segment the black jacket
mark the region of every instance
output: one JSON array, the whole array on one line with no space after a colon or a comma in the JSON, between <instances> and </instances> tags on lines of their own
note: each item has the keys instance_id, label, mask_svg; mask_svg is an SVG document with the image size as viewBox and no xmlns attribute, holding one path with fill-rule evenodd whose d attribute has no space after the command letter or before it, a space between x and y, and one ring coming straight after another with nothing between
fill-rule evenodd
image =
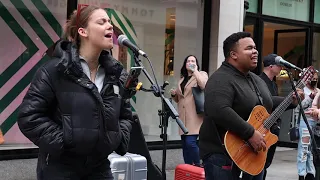
<instances>
[{"instance_id":1,"label":"black jacket","mask_svg":"<svg viewBox=\"0 0 320 180\"><path fill-rule=\"evenodd\" d=\"M254 133L254 129L247 121L252 110L255 106L261 104L253 84L254 81L261 94L263 100L263 104L269 113L271 113L273 107L277 107L283 99L282 97L272 97L265 82L251 71L246 75L237 70L237 69L227 62L223 62L222 66L214 73L210 77L206 85L205 92L205 111L204 120L199 132L199 145L201 158L204 158L208 155L214 153L226 153L224 148L222 145L225 133L229 130L236 134L244 140L248 140Z\"/></svg>"},{"instance_id":2,"label":"black jacket","mask_svg":"<svg viewBox=\"0 0 320 180\"><path fill-rule=\"evenodd\" d=\"M273 97L274 96L278 96L278 87L275 81L270 80L268 76L263 72L262 72L259 77L263 80L264 80L269 90Z\"/></svg>"},{"instance_id":3,"label":"black jacket","mask_svg":"<svg viewBox=\"0 0 320 180\"><path fill-rule=\"evenodd\" d=\"M128 99L122 98L123 90L122 82L125 78L126 74L121 64L105 51L101 53L99 60L106 72L103 87L100 93L96 87L83 72L79 59L78 51L72 43L65 41L60 41L57 45L53 53L53 58L38 70L33 79L30 87L19 109L18 122L19 127L23 134L36 145L39 146L40 152L52 155L59 155L65 152L80 155L96 155L100 157L105 157L115 150L118 154L124 154L127 150L130 136L132 117L131 107ZM115 90L118 85L120 93Z\"/></svg>"}]
</instances>

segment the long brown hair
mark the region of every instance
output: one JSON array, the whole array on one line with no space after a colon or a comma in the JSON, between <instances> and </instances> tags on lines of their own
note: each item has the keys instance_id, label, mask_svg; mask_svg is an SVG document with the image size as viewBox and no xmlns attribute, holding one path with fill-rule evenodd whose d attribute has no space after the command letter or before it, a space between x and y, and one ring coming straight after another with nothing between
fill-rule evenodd
<instances>
[{"instance_id":1,"label":"long brown hair","mask_svg":"<svg viewBox=\"0 0 320 180\"><path fill-rule=\"evenodd\" d=\"M96 6L89 5L89 6L84 7L82 8L78 6L78 9L74 11L71 15L64 28L64 32L63 37L66 41L67 40L74 42L79 48L80 46L80 40L78 32L79 27L80 28L85 28L88 26L88 22L91 15L95 10L102 9Z\"/></svg>"}]
</instances>

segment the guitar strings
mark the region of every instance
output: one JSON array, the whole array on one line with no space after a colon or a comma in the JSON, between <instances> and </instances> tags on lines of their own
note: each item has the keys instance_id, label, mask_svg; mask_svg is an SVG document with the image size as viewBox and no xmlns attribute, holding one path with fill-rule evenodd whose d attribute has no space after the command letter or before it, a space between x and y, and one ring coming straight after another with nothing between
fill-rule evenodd
<instances>
[{"instance_id":1,"label":"guitar strings","mask_svg":"<svg viewBox=\"0 0 320 180\"><path fill-rule=\"evenodd\" d=\"M268 118L263 124L263 126L260 126L257 130L262 133L266 133L271 127L274 123L287 108L292 102L292 98L294 91L291 91L289 95L284 99L276 109L269 117L271 117L272 118ZM303 82L300 80L296 86L296 87L301 88L303 88L305 86Z\"/></svg>"}]
</instances>

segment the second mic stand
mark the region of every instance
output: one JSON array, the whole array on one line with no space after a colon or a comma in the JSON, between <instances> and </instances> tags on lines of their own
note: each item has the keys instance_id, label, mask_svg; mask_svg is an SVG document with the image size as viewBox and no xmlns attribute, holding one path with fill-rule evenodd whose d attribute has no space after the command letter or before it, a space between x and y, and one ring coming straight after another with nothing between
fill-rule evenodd
<instances>
[{"instance_id":1,"label":"second mic stand","mask_svg":"<svg viewBox=\"0 0 320 180\"><path fill-rule=\"evenodd\" d=\"M156 97L160 97L162 102L162 107L161 114L159 111L159 114L161 118L161 124L163 140L163 147L162 168L162 180L166 180L166 160L167 140L167 136L168 118L171 117L176 120L176 122L179 126L185 135L189 132L188 131L182 122L179 118L179 115L171 103L168 98L164 97L162 88L164 88L164 85L161 89L157 84L155 84L151 77L145 69L143 68L143 72L151 84L151 90L147 90L148 92L151 91ZM134 58L136 65L143 67L143 66L141 62L138 58L139 54L134 53Z\"/></svg>"},{"instance_id":2,"label":"second mic stand","mask_svg":"<svg viewBox=\"0 0 320 180\"><path fill-rule=\"evenodd\" d=\"M164 131L164 126L168 126L168 120L170 116L168 116L168 110L163 106L163 102L162 104L162 109L160 109L158 110L158 114L160 122L159 129L160 127L161 131L160 138L163 139ZM163 85L159 88L161 88L161 93L163 94L165 90L165 87L170 84L166 81L165 81ZM170 101L172 104L171 98Z\"/></svg>"},{"instance_id":3,"label":"second mic stand","mask_svg":"<svg viewBox=\"0 0 320 180\"><path fill-rule=\"evenodd\" d=\"M305 123L307 126L309 133L311 137L311 145L313 153L313 154L315 157L316 162L318 162L319 164L320 158L320 151L318 147L317 146L315 139L314 134L309 124L303 109L302 107L301 100L297 92L297 90L294 83L291 71L288 69L286 69L288 75L291 83L292 89L295 93L296 97L298 101L298 104L300 108L301 114ZM300 134L300 139L302 135L303 134ZM300 76L303 77L303 76L304 75ZM297 120L300 121L300 119Z\"/></svg>"}]
</instances>

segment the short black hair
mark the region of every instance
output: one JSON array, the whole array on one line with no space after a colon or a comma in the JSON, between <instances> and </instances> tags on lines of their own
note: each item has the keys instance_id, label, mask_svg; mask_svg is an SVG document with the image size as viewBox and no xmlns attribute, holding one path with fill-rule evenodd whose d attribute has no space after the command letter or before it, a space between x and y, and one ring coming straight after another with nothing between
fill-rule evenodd
<instances>
[{"instance_id":1,"label":"short black hair","mask_svg":"<svg viewBox=\"0 0 320 180\"><path fill-rule=\"evenodd\" d=\"M239 40L244 38L251 37L251 34L248 32L237 32L232 34L224 40L223 45L223 49L225 58L228 58L230 56L230 52L234 49L235 45L237 44Z\"/></svg>"},{"instance_id":2,"label":"short black hair","mask_svg":"<svg viewBox=\"0 0 320 180\"><path fill-rule=\"evenodd\" d=\"M188 58L192 56L195 57L197 67L198 71L200 70L199 63L197 57L194 55L188 55L185 59L183 65L182 65L180 73L181 77L185 77L184 78L188 77L188 72L186 68L186 65Z\"/></svg>"}]
</instances>

